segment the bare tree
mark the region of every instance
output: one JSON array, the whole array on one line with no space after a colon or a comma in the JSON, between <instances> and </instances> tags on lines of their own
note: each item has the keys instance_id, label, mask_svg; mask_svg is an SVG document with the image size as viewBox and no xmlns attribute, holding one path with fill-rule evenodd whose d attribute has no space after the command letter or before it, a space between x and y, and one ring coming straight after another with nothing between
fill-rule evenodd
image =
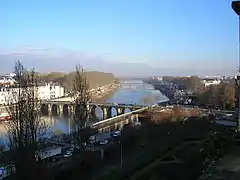
<instances>
[{"instance_id":1,"label":"bare tree","mask_svg":"<svg viewBox=\"0 0 240 180\"><path fill-rule=\"evenodd\" d=\"M5 126L9 140L10 151L12 151L13 157L15 164L18 177L21 177L21 179L32 177L36 178L37 171L35 167L37 159L36 158L40 151L40 138L49 135L48 126L45 122L40 116L40 101L38 98L38 79L34 70L28 70L24 68L22 63L19 60L15 65L15 85L11 86L7 88L8 92L8 105L6 109L12 119Z\"/></svg>"},{"instance_id":2,"label":"bare tree","mask_svg":"<svg viewBox=\"0 0 240 180\"><path fill-rule=\"evenodd\" d=\"M72 96L74 100L76 107L76 108L73 119L74 123L74 130L73 137L75 142L78 146L82 147L82 143L85 142L86 134L86 128L87 122L89 119L89 108L88 104L91 100L91 96L89 88L89 84L86 75L83 68L78 63L76 66L76 73L73 82L73 94Z\"/></svg>"}]
</instances>

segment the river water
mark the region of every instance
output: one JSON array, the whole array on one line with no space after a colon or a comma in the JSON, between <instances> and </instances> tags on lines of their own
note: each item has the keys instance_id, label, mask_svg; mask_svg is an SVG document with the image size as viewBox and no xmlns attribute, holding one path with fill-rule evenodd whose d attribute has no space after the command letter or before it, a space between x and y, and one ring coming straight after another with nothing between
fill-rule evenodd
<instances>
[{"instance_id":1,"label":"river water","mask_svg":"<svg viewBox=\"0 0 240 180\"><path fill-rule=\"evenodd\" d=\"M122 82L122 86L115 92L111 98L106 100L106 102L121 104L145 104L149 105L150 104L154 104L168 100L167 97L163 95L160 91L156 90L149 84L143 83L142 81L138 80L128 80L130 81L126 81ZM54 116L47 116L49 117L44 117L44 118L49 125L51 129L53 134L58 135L65 134L69 134L71 131L72 122L70 118L66 117ZM6 131L3 124L0 124L0 145L2 145L6 147L7 141L6 135ZM98 119L102 119L102 115L103 115L102 111L100 108L96 108L96 114L98 118ZM113 107L112 110L112 116L116 115L116 111ZM126 113L130 110L126 109L125 111Z\"/></svg>"}]
</instances>

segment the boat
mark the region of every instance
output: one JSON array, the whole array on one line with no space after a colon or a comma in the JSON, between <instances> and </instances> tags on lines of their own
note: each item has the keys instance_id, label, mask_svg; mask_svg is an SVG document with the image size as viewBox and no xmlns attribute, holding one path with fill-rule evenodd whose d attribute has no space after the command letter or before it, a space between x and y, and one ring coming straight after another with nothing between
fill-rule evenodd
<instances>
[{"instance_id":1,"label":"boat","mask_svg":"<svg viewBox=\"0 0 240 180\"><path fill-rule=\"evenodd\" d=\"M8 113L1 113L0 116L0 121L7 121L11 120L11 118Z\"/></svg>"}]
</instances>

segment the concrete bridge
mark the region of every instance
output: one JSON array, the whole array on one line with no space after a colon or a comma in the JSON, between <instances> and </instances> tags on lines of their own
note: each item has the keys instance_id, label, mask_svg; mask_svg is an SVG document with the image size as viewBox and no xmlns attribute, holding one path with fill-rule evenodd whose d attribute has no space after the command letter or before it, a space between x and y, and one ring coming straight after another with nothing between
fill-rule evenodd
<instances>
[{"instance_id":1,"label":"concrete bridge","mask_svg":"<svg viewBox=\"0 0 240 180\"><path fill-rule=\"evenodd\" d=\"M140 109L134 110L134 111L119 115L115 117L109 118L108 119L97 122L91 125L91 128L97 129L99 133L100 132L111 132L120 129L122 129L124 125L134 123L139 121L138 117L139 113L140 113L145 110L149 108L151 108L156 106L158 105L154 105L150 106L143 107Z\"/></svg>"},{"instance_id":2,"label":"concrete bridge","mask_svg":"<svg viewBox=\"0 0 240 180\"><path fill-rule=\"evenodd\" d=\"M108 103L104 104L92 103L88 103L87 107L90 113L90 118L93 119L97 119L97 117L95 111L98 106L102 111L103 113L103 120L106 119L111 118L112 116L112 109L115 109L117 113L117 116L120 115L124 114L126 109L129 109L130 111L134 111L142 108L147 106L145 105L123 104L114 104ZM45 114L52 115L59 115L64 114L68 115L77 111L77 109L81 108L82 105L76 105L75 103L68 101L70 102L56 101L43 101L41 107L41 112Z\"/></svg>"}]
</instances>

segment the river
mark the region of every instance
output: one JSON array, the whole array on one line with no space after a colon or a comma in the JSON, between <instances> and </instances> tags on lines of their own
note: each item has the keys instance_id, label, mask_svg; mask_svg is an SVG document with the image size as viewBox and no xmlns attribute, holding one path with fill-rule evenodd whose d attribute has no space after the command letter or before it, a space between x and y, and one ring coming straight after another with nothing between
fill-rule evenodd
<instances>
[{"instance_id":1,"label":"river","mask_svg":"<svg viewBox=\"0 0 240 180\"><path fill-rule=\"evenodd\" d=\"M149 84L143 83L143 81L137 80L131 80L122 82L122 86L113 94L113 96L106 100L106 102L122 104L154 104L168 100L167 97L157 90L153 89L155 88ZM53 134L58 135L65 134L69 134L71 131L72 122L70 118L66 117L54 116L47 116L49 117L44 117L44 118L49 125L53 133ZM0 145L6 146L7 139L6 138L6 132L3 124L0 124ZM96 114L99 119L102 119L102 115L103 115L102 111L100 108L96 108ZM112 116L116 115L116 111L113 107L112 110ZM126 109L125 111L126 113L130 110Z\"/></svg>"}]
</instances>

